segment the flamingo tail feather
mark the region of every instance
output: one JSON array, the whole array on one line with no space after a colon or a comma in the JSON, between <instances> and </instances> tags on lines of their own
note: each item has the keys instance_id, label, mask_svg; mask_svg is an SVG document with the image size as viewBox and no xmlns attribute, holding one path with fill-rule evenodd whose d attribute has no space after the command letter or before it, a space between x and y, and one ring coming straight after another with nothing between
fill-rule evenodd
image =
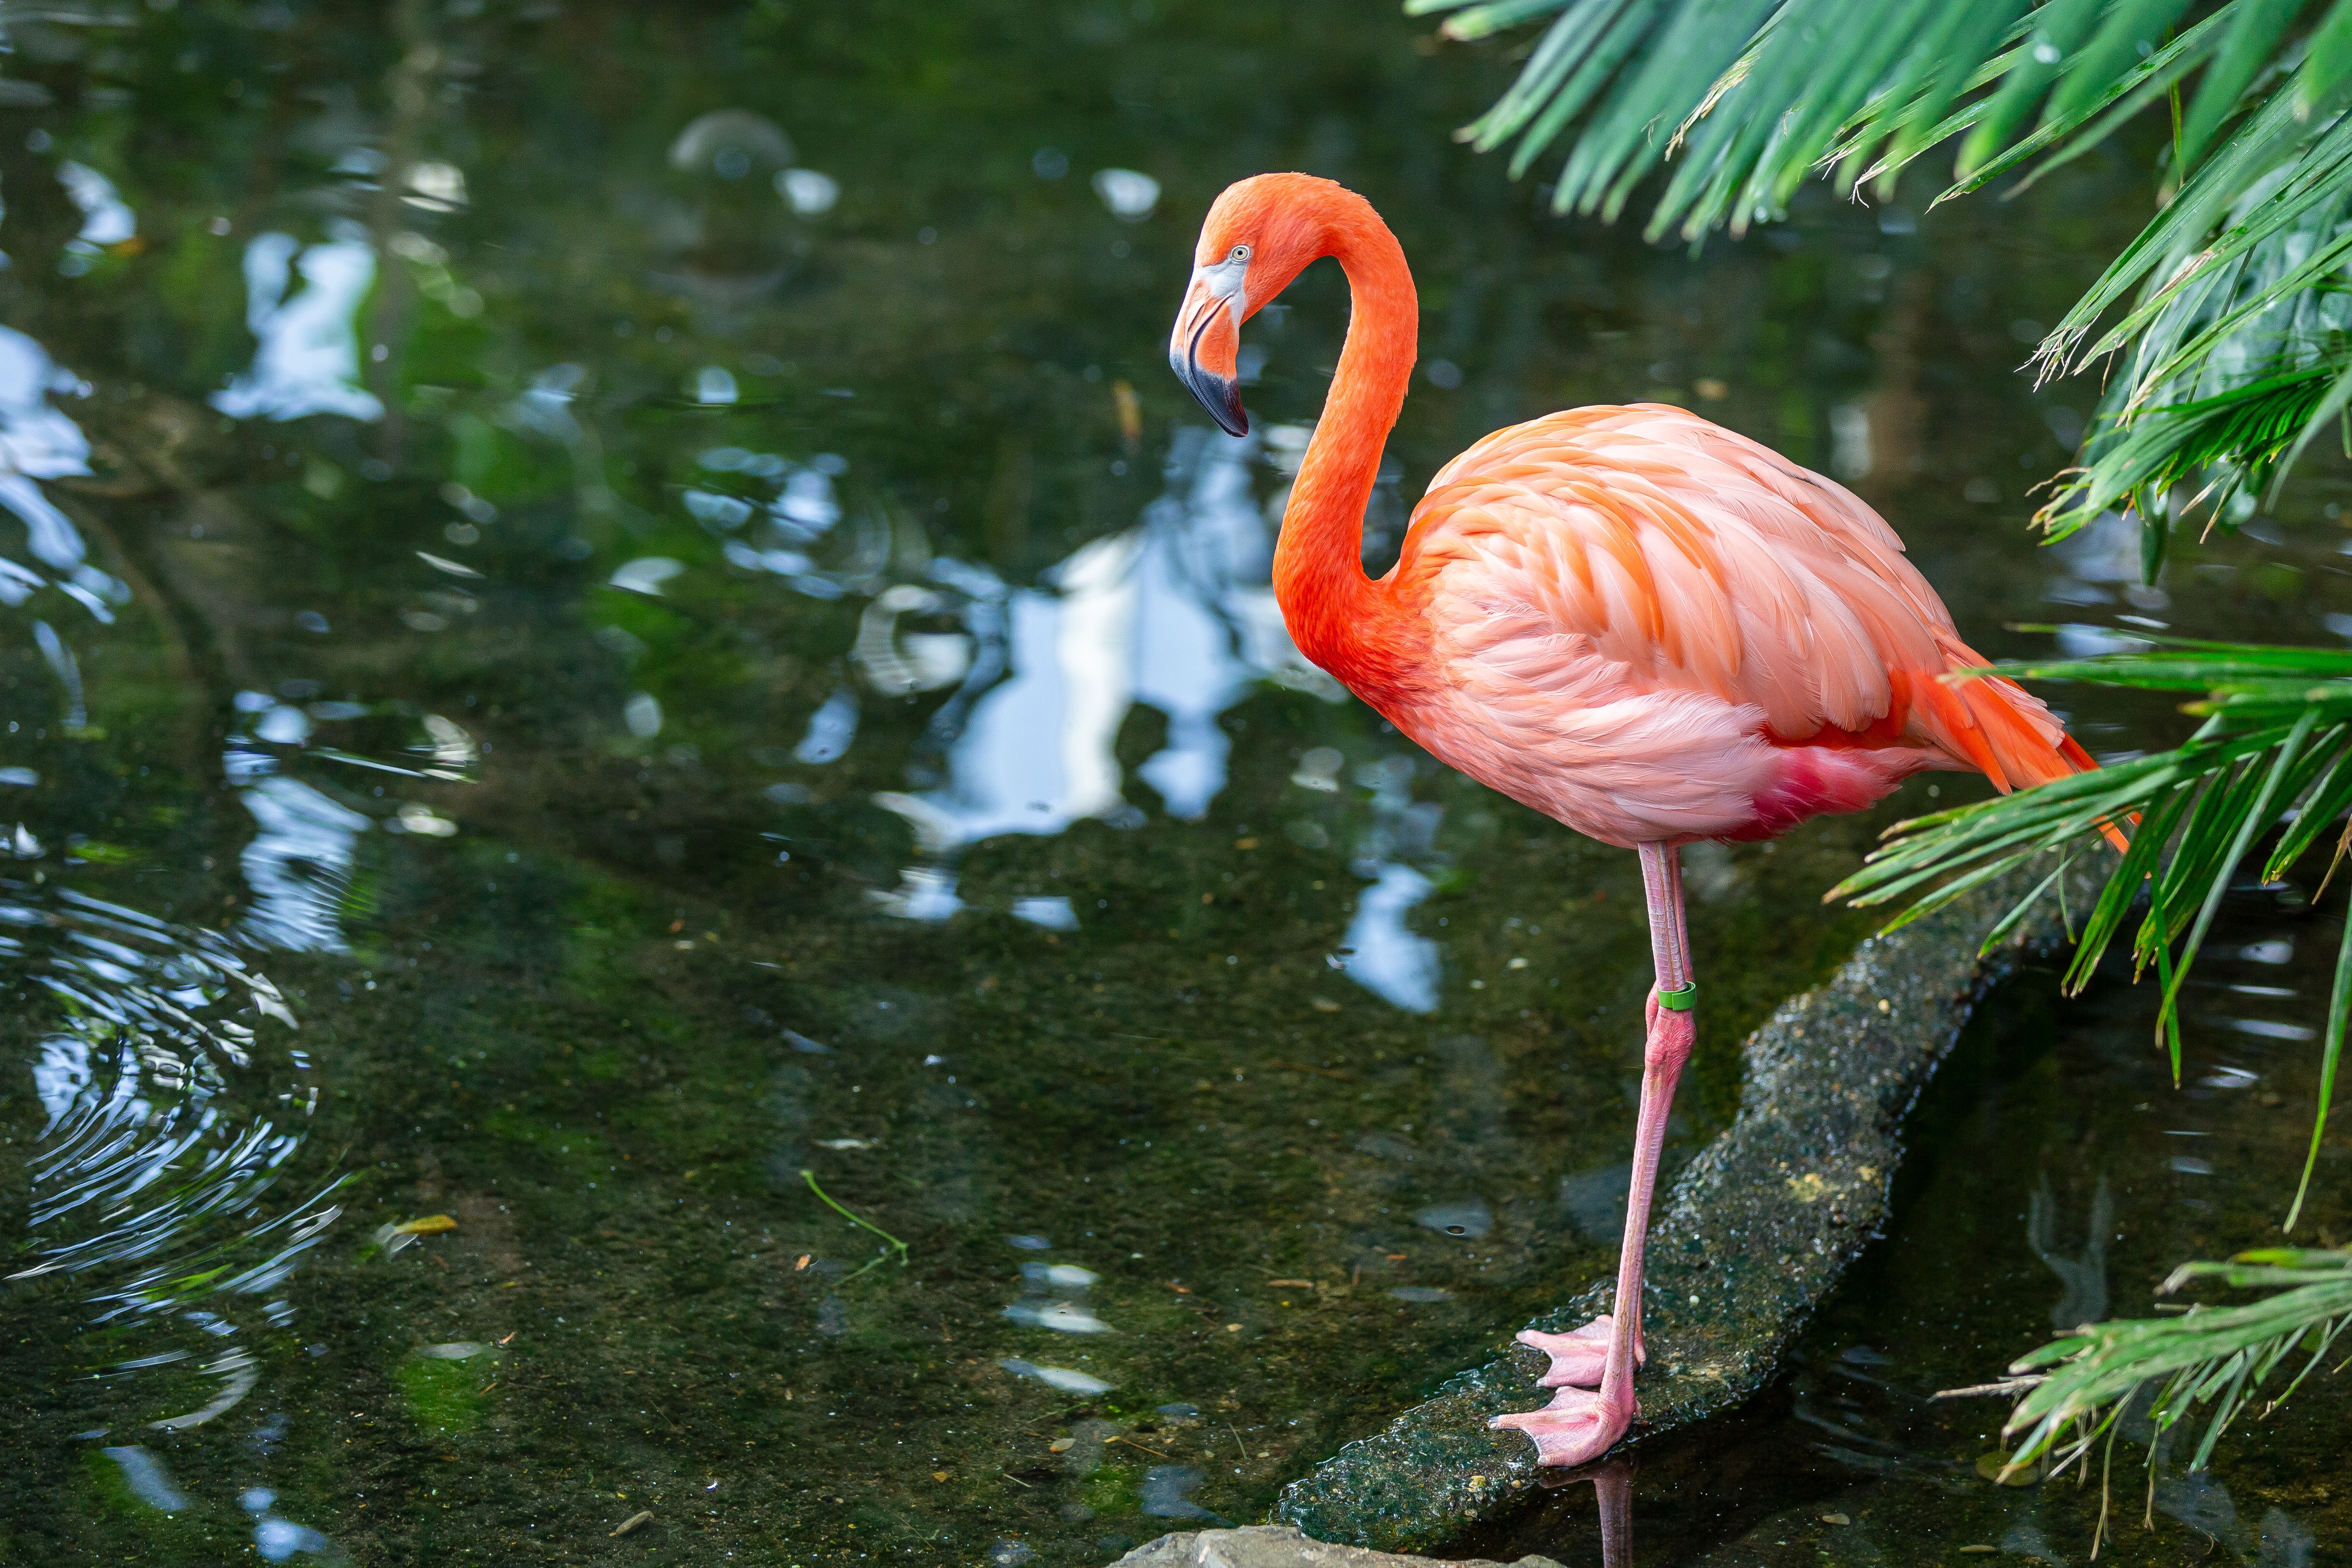
<instances>
[{"instance_id":1,"label":"flamingo tail feather","mask_svg":"<svg viewBox=\"0 0 2352 1568\"><path fill-rule=\"evenodd\" d=\"M2074 738L2065 733L2044 706L2013 683L1996 676L1983 676L1957 683L1935 682L1928 690L1942 694L1943 702L1931 695L1927 700L1944 710L1935 716L1965 754L2004 793L2097 769L2097 764ZM2101 832L2118 852L2128 848L2129 840L2119 824L2110 821L2099 824Z\"/></svg>"}]
</instances>

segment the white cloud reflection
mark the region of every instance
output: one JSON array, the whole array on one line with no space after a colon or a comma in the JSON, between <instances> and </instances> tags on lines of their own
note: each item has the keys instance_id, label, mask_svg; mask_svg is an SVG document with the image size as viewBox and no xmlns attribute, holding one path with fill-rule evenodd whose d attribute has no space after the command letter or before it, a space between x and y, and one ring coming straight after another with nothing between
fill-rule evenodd
<instances>
[{"instance_id":1,"label":"white cloud reflection","mask_svg":"<svg viewBox=\"0 0 2352 1568\"><path fill-rule=\"evenodd\" d=\"M70 199L83 214L83 225L74 238L67 242L58 270L68 277L88 274L103 250L132 238L137 233L137 217L110 180L93 168L68 159L58 165L58 177Z\"/></svg>"},{"instance_id":2,"label":"white cloud reflection","mask_svg":"<svg viewBox=\"0 0 2352 1568\"><path fill-rule=\"evenodd\" d=\"M1340 966L1350 979L1403 1010L1426 1014L1437 1009L1440 964L1435 942L1410 932L1404 915L1433 891L1431 881L1411 866L1391 862L1380 865L1377 882L1361 894L1347 937L1349 950Z\"/></svg>"},{"instance_id":3,"label":"white cloud reflection","mask_svg":"<svg viewBox=\"0 0 2352 1568\"><path fill-rule=\"evenodd\" d=\"M373 827L370 818L344 808L308 783L281 776L258 778L240 792L259 831L241 853L241 867L255 896L242 925L248 937L263 946L296 951L346 952L349 946L341 928L341 904L350 882L356 836Z\"/></svg>"},{"instance_id":4,"label":"white cloud reflection","mask_svg":"<svg viewBox=\"0 0 2352 1568\"><path fill-rule=\"evenodd\" d=\"M22 607L44 588L56 588L104 624L114 620L114 607L129 601L128 587L88 561L86 544L75 525L45 494L38 481L88 474L89 443L78 425L47 401L53 393L88 394L88 386L55 364L38 342L20 332L0 326L0 506L24 525L24 553L30 560L13 559L14 544L7 532L0 529L0 606ZM59 685L67 728L78 731L89 722L79 663L67 639L47 619L35 618L31 626L35 643Z\"/></svg>"},{"instance_id":5,"label":"white cloud reflection","mask_svg":"<svg viewBox=\"0 0 2352 1568\"><path fill-rule=\"evenodd\" d=\"M354 315L375 278L374 249L355 235L304 248L293 235L274 232L258 235L247 246L243 267L248 291L247 325L258 341L253 365L209 400L231 417L287 421L321 413L366 421L379 419L384 412L379 400L358 385L360 362ZM298 272L304 287L289 296L289 287Z\"/></svg>"},{"instance_id":6,"label":"white cloud reflection","mask_svg":"<svg viewBox=\"0 0 2352 1568\"><path fill-rule=\"evenodd\" d=\"M1005 594L1002 644L1010 674L978 698L948 753L945 781L939 789L877 797L912 823L925 849L937 855L995 833L1054 833L1082 819L1139 820L1126 797L1113 742L1130 708L1141 703L1168 718L1167 744L1136 770L1180 820L1199 819L1225 785L1230 742L1216 718L1267 676L1337 696L1338 688L1302 661L1283 628L1268 580L1270 530L1250 488L1255 440L1181 431L1169 465L1170 487L1134 528L1088 543L1048 574L1049 588Z\"/></svg>"},{"instance_id":7,"label":"white cloud reflection","mask_svg":"<svg viewBox=\"0 0 2352 1568\"><path fill-rule=\"evenodd\" d=\"M818 216L829 212L838 202L841 187L835 179L818 171L796 167L781 171L774 178L775 188L795 214L803 216Z\"/></svg>"},{"instance_id":8,"label":"white cloud reflection","mask_svg":"<svg viewBox=\"0 0 2352 1568\"><path fill-rule=\"evenodd\" d=\"M1099 171L1092 177L1092 186L1108 211L1123 221L1139 222L1150 215L1160 194L1160 185L1153 177L1138 171L1118 167Z\"/></svg>"}]
</instances>

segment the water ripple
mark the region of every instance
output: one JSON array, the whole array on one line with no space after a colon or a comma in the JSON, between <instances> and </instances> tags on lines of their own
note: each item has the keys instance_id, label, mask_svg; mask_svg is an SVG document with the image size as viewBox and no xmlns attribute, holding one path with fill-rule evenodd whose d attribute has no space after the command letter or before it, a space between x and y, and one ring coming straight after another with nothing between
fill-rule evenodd
<instances>
[{"instance_id":1,"label":"water ripple","mask_svg":"<svg viewBox=\"0 0 2352 1568\"><path fill-rule=\"evenodd\" d=\"M131 1332L101 1341L124 1354L99 1374L109 1381L137 1376L151 1427L170 1431L201 1424L235 1406L257 1383L260 1364L237 1339L245 1302L256 1301L273 1324L289 1320L292 1309L272 1298L340 1215L331 1182L287 1202L281 1192L320 1099L317 1070L291 1040L296 1019L281 990L226 936L65 889L0 880L0 956L27 1005L47 1013L28 1068L47 1120L25 1166L29 1193L13 1284L67 1282L95 1322ZM160 1398L178 1413L152 1416Z\"/></svg>"}]
</instances>

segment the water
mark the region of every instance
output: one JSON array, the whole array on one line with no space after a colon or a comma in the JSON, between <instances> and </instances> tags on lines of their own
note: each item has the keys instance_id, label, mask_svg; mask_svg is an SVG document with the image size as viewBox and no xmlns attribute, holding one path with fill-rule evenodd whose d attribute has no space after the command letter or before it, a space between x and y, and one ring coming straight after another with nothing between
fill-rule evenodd
<instances>
[{"instance_id":1,"label":"water","mask_svg":"<svg viewBox=\"0 0 2352 1568\"><path fill-rule=\"evenodd\" d=\"M2325 639L2344 604L2331 478L2303 486L2272 535L2181 550L2164 598L2124 589L2124 538L2037 553L2017 526L2091 394L2026 387L2011 368L2143 211L2130 166L2090 159L2021 204L1913 215L1814 204L1789 228L1694 259L1529 214L1530 194L1446 140L1501 79L1491 56L1418 46L1419 26L1350 4L1163 17L1148 5L668 13L456 3L364 14L185 6L14 18L0 122L0 506L5 1089L13 1439L0 1536L26 1562L575 1561L627 1539L662 1561L1095 1561L1188 1521L1257 1519L1283 1481L1408 1403L1610 1260L1632 1119L1646 952L1633 864L1437 768L1295 657L1265 588L1270 527L1345 323L1337 277L1312 275L1252 330L1255 438L1213 437L1160 360L1199 213L1231 177L1294 165L1349 180L1391 215L1422 281L1424 356L1367 544L1375 563L1436 464L1495 424L1574 402L1672 396L1851 478L1888 509L1973 639L1995 654L2048 646L2005 623L2063 617L2084 647L2133 614L2200 632ZM2197 1076L2256 1075L2172 1097L2142 1051L2141 996L2112 987L2054 1016L2022 992L1923 1122L1906 1218L1756 1410L1641 1471L1635 1538L1682 1558L1743 1550L1791 1507L1900 1511L1921 1542L1977 1530L1981 1417L1911 1403L2022 1349L2060 1298L2133 1312L2167 1264L2265 1238L2309 1095L2310 1043L2218 1024L2195 1039ZM1672 1151L1700 1147L1733 1111L1738 1036L1869 926L1815 900L1925 781L1875 816L1689 860L1709 1010ZM2169 1514L2263 1562L2328 1522L2326 1395L2233 1448L2216 1481ZM2335 924L2259 895L2229 939L2292 944L2287 998L2215 998L2215 1014L2300 1027ZM2182 725L2159 703L2115 698L2076 715L2095 751L2164 745ZM1563 1556L1592 1546L1568 1500L1510 1526ZM2085 1239L2103 1176L2121 1242ZM2070 1560L2078 1518L2029 1519ZM2314 1212L2345 1230L2339 1175Z\"/></svg>"}]
</instances>

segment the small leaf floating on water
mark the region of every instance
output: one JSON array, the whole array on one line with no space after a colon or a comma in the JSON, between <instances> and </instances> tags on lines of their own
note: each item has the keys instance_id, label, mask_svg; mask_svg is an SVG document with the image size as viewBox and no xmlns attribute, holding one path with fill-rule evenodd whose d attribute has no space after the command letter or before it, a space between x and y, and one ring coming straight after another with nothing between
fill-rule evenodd
<instances>
[{"instance_id":1,"label":"small leaf floating on water","mask_svg":"<svg viewBox=\"0 0 2352 1568\"><path fill-rule=\"evenodd\" d=\"M1131 383L1124 380L1114 381L1112 391L1123 444L1131 449L1139 444L1142 434L1142 413L1140 402Z\"/></svg>"},{"instance_id":2,"label":"small leaf floating on water","mask_svg":"<svg viewBox=\"0 0 2352 1568\"><path fill-rule=\"evenodd\" d=\"M2033 1486L2040 1478L2033 1469L2026 1467L2010 1467L2007 1455L1996 1449L1979 1456L1973 1466L1982 1479L2008 1487L2021 1488Z\"/></svg>"},{"instance_id":3,"label":"small leaf floating on water","mask_svg":"<svg viewBox=\"0 0 2352 1568\"><path fill-rule=\"evenodd\" d=\"M388 1229L394 1234L421 1236L445 1233L458 1228L457 1222L449 1215L442 1214L419 1218L391 1225Z\"/></svg>"},{"instance_id":4,"label":"small leaf floating on water","mask_svg":"<svg viewBox=\"0 0 2352 1568\"><path fill-rule=\"evenodd\" d=\"M1852 1524L1851 1517L1842 1512L1833 1512L1821 1516L1822 1522L1834 1526L1846 1526Z\"/></svg>"},{"instance_id":5,"label":"small leaf floating on water","mask_svg":"<svg viewBox=\"0 0 2352 1568\"><path fill-rule=\"evenodd\" d=\"M641 1511L632 1516L610 1532L610 1539L626 1535L651 1521L655 1516L651 1510Z\"/></svg>"}]
</instances>

